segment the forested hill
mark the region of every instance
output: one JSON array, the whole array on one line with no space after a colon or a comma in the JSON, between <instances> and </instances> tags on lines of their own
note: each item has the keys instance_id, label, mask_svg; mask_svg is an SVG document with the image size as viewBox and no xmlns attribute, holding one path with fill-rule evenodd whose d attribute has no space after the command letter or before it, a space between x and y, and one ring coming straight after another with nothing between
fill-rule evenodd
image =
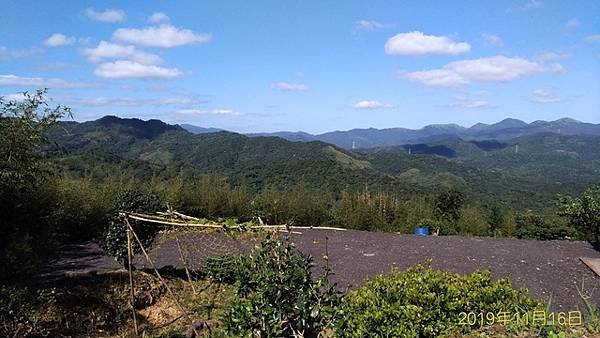
<instances>
[{"instance_id":1,"label":"forested hill","mask_svg":"<svg viewBox=\"0 0 600 338\"><path fill-rule=\"evenodd\" d=\"M600 136L587 136L561 135L553 133L540 133L520 137L505 141L488 140L484 141L468 141L456 138L427 144L411 144L399 146L355 151L355 156L371 163L376 170L387 173L399 173L407 178L423 183L429 181L432 174L450 173L453 180L464 179L472 186L481 187L481 194L503 198L509 195L527 197L531 206L535 198L544 204L546 199L558 194L577 194L589 186L600 182Z\"/></svg>"},{"instance_id":2,"label":"forested hill","mask_svg":"<svg viewBox=\"0 0 600 338\"><path fill-rule=\"evenodd\" d=\"M120 119L112 117L105 117L100 120L82 123L65 122L51 132L50 137L55 146L52 150L57 163L72 173L79 175L90 174L98 178L119 172L127 172L140 177L171 176L183 171L194 173L214 173L226 176L232 184L245 184L257 190L269 185L288 186L302 182L312 187L339 189L358 185L387 186L390 182L389 178L370 169L370 164L353 158L351 154L334 146L321 142L296 143L273 137L250 138L242 135L228 132L193 134L177 126L173 126L154 120Z\"/></svg>"},{"instance_id":3,"label":"forested hill","mask_svg":"<svg viewBox=\"0 0 600 338\"><path fill-rule=\"evenodd\" d=\"M169 125L157 120L146 121L106 117L86 123L64 122L49 134L55 145L52 150L56 164L76 175L89 175L99 179L123 173L145 178L171 178L183 172L192 175L204 173L220 174L234 185L244 184L253 190L260 190L271 185L285 188L301 183L311 187L335 192L349 188L383 190L403 196L435 192L444 186L454 186L464 191L470 199L480 201L500 201L513 206L536 209L551 205L556 194L581 192L585 187L600 180L600 155L596 145L600 144L600 137L539 133L503 141L491 140L465 140L454 138L433 142L350 152L320 141L293 142L277 137L250 137L228 132L193 134L178 126Z\"/></svg>"}]
</instances>

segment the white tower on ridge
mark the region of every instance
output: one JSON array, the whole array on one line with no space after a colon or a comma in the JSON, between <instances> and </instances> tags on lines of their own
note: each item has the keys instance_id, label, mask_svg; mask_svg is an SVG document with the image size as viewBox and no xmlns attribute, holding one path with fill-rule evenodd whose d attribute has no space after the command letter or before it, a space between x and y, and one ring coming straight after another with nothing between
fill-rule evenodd
<instances>
[{"instance_id":1,"label":"white tower on ridge","mask_svg":"<svg viewBox=\"0 0 600 338\"><path fill-rule=\"evenodd\" d=\"M356 144L354 140L352 143L352 150L355 150L356 148Z\"/></svg>"}]
</instances>

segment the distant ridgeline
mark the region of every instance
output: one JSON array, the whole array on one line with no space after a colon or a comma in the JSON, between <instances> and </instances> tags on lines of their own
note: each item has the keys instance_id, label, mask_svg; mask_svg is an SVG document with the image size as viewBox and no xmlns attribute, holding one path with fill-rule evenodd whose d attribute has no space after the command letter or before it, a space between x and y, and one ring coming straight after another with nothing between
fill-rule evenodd
<instances>
[{"instance_id":1,"label":"distant ridgeline","mask_svg":"<svg viewBox=\"0 0 600 338\"><path fill-rule=\"evenodd\" d=\"M246 185L255 192L269 186L284 187L301 184L335 193L345 189L364 189L391 192L400 196L435 193L441 186L453 186L463 190L470 199L484 203L489 200L520 208L540 209L552 205L556 194L576 194L600 180L600 126L567 119L527 124L521 121L508 119L493 125L478 124L468 129L455 125L429 126L419 130L397 128L380 130L368 129L312 135L304 133L281 133L248 136L212 129L194 129L197 134L187 131L198 127L170 125L158 120L123 119L107 115L99 120L81 123L63 122L49 134L54 145L48 150L57 166L71 174L102 179L117 173L126 173L135 177L165 179L185 173L189 175L214 174L223 176L232 185ZM350 151L353 140L359 149Z\"/></svg>"},{"instance_id":2,"label":"distant ridgeline","mask_svg":"<svg viewBox=\"0 0 600 338\"><path fill-rule=\"evenodd\" d=\"M455 124L446 124L430 125L418 130L399 128L377 129L372 128L366 129L354 129L346 131L337 131L314 135L302 132L283 132L248 134L248 136L275 136L294 141L312 141L317 140L333 144L345 149L360 148L369 148L402 145L412 143L427 143L445 140L453 138L459 138L465 140L508 140L522 136L545 132L569 135L600 135L600 125L581 122L568 118L564 118L554 121L536 121L529 124L516 119L506 119L498 123L489 125L481 123L476 124L469 129ZM182 126L190 132L196 132L187 126Z\"/></svg>"}]
</instances>

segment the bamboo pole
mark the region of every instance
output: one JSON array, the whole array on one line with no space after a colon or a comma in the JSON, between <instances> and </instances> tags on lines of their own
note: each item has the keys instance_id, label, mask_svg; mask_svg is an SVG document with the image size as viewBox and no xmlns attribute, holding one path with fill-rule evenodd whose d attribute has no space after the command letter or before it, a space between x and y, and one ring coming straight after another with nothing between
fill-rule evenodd
<instances>
[{"instance_id":1,"label":"bamboo pole","mask_svg":"<svg viewBox=\"0 0 600 338\"><path fill-rule=\"evenodd\" d=\"M133 229L128 220L125 216L125 220L127 224L128 228L140 247L141 251L161 282L165 287L175 303L179 308L183 314L188 320L197 338L199 333L195 329L193 321L183 306L180 304L172 290L169 286L164 280L160 274L154 263L146 251L141 241Z\"/></svg>"},{"instance_id":2,"label":"bamboo pole","mask_svg":"<svg viewBox=\"0 0 600 338\"><path fill-rule=\"evenodd\" d=\"M120 215L133 219L146 222L151 223L184 227L192 227L209 228L224 229L222 228L238 229L243 227L237 226L227 226L216 224L194 224L181 222L167 221L159 217L140 214L136 214L128 213L121 212ZM283 224L279 225L259 225L250 227L250 229L299 229L297 230L306 229L325 230L342 231L346 231L348 230L343 228L329 227L323 227L301 226L290 226Z\"/></svg>"},{"instance_id":3,"label":"bamboo pole","mask_svg":"<svg viewBox=\"0 0 600 338\"><path fill-rule=\"evenodd\" d=\"M134 286L132 270L132 246L130 229L129 223L125 217L125 221L127 228L127 243L128 265L128 269L130 286L131 306L132 310L134 327L134 331L136 336L139 334L138 331L135 306Z\"/></svg>"},{"instance_id":4,"label":"bamboo pole","mask_svg":"<svg viewBox=\"0 0 600 338\"><path fill-rule=\"evenodd\" d=\"M193 224L177 222L173 222L142 217L130 214L126 214L129 218L133 219L151 223L161 224L166 225L170 225L186 227L194 227L215 228L223 228L223 226L222 225L210 224Z\"/></svg>"},{"instance_id":5,"label":"bamboo pole","mask_svg":"<svg viewBox=\"0 0 600 338\"><path fill-rule=\"evenodd\" d=\"M186 274L191 287L194 294L197 294L187 265L187 259L185 259L180 243L178 236L175 236L175 238L182 262L183 263Z\"/></svg>"}]
</instances>

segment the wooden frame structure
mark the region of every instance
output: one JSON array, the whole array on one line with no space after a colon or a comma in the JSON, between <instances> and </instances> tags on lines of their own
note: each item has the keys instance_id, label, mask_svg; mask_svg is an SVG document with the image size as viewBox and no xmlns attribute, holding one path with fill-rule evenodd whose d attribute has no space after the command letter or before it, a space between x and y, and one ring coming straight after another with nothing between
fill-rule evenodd
<instances>
[{"instance_id":1,"label":"wooden frame structure","mask_svg":"<svg viewBox=\"0 0 600 338\"><path fill-rule=\"evenodd\" d=\"M161 275L153 261L148 254L142 242L137 235L129 220L135 220L141 222L172 227L215 229L227 229L264 230L283 231L291 233L297 233L302 234L296 230L311 229L342 231L347 229L331 227L321 227L291 226L286 224L274 225L265 225L259 216L258 220L259 224L251 227L233 226L229 226L224 224L210 223L200 223L201 219L170 210L166 212L160 212L155 215L151 215L122 211L118 213L119 218L121 219L126 227L127 239L127 268L129 277L130 295L130 305L132 309L132 313L135 335L139 334L138 329L136 312L134 304L135 300L133 269L134 243L138 244L145 259L150 265L160 282L164 286L178 308L191 325L191 328L197 337L199 336L194 324L194 321L179 302L171 289ZM185 268L186 274L193 288L191 276L184 259L182 250L178 238L175 237L176 243Z\"/></svg>"}]
</instances>

